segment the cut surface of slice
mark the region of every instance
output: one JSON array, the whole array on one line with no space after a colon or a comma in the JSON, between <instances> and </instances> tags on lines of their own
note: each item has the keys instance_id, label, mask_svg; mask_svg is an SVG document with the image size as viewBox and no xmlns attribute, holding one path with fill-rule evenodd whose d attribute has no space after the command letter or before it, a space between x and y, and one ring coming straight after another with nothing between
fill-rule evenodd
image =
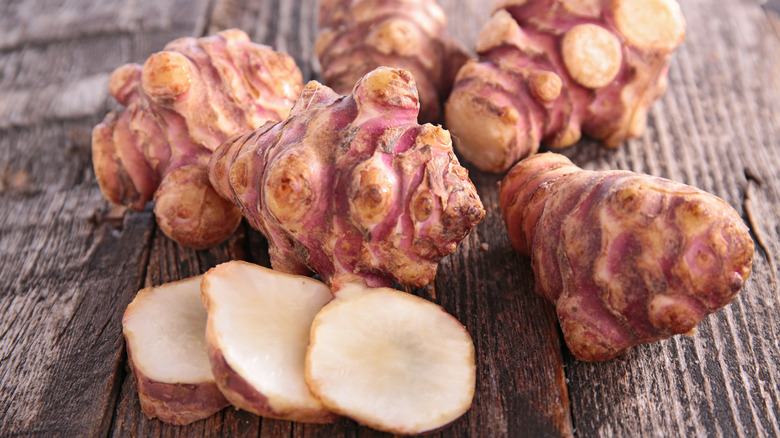
<instances>
[{"instance_id":1,"label":"cut surface of slice","mask_svg":"<svg viewBox=\"0 0 780 438\"><path fill-rule=\"evenodd\" d=\"M348 285L337 292L336 298L322 309L314 319L306 362L306 380L312 392L330 409L375 429L402 434L413 434L437 430L452 422L468 410L473 399L476 375L473 343L465 327L439 306L416 296L387 288L368 289L354 285Z\"/></svg>"},{"instance_id":2,"label":"cut surface of slice","mask_svg":"<svg viewBox=\"0 0 780 438\"><path fill-rule=\"evenodd\" d=\"M126 341L129 362L137 385L142 410L148 417L175 424L187 424L207 417L220 410L229 404L217 388L206 352L205 337L207 315L200 298L201 276L191 278L141 290L127 308L123 318L123 331Z\"/></svg>"},{"instance_id":3,"label":"cut surface of slice","mask_svg":"<svg viewBox=\"0 0 780 438\"><path fill-rule=\"evenodd\" d=\"M332 297L329 288L319 281L310 278L283 273L241 261L233 261L215 267L205 274L202 284L202 300L208 311L208 320L206 332L207 349L218 386L225 396L234 406L262 416L305 422L331 422L341 417L327 410L309 391L304 380L305 357L311 324L315 315Z\"/></svg>"}]
</instances>

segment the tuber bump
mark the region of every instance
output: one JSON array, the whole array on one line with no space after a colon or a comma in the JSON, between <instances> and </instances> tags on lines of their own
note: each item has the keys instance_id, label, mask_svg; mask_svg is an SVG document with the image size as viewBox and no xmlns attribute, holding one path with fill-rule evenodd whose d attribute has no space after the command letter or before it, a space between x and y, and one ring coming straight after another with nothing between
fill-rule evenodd
<instances>
[{"instance_id":1,"label":"tuber bump","mask_svg":"<svg viewBox=\"0 0 780 438\"><path fill-rule=\"evenodd\" d=\"M440 102L444 100L450 91L456 73L468 58L467 51L446 32L446 19L443 11L434 0L319 0L319 31L315 49L321 65L324 83L340 94L348 94L358 79L379 66L388 66L406 69L412 73L419 89L421 108L420 119L425 122L436 122L440 114Z\"/></svg>"},{"instance_id":2,"label":"tuber bump","mask_svg":"<svg viewBox=\"0 0 780 438\"><path fill-rule=\"evenodd\" d=\"M157 418L163 422L181 425L190 423L207 417L230 405L216 385L207 354L205 334L207 315L202 305L200 287L202 275L184 280L141 290L127 308L123 318L123 333L126 340L128 359L136 384L143 413L150 418Z\"/></svg>"},{"instance_id":3,"label":"tuber bump","mask_svg":"<svg viewBox=\"0 0 780 438\"><path fill-rule=\"evenodd\" d=\"M110 92L126 109L118 113L112 112L93 131L92 148L95 173L103 194L109 201L125 205L134 210L140 210L153 198L155 202L154 211L161 230L172 239L186 246L202 250L226 240L240 224L241 214L234 206L217 195L209 183L206 167L213 150L228 137L257 128L269 120L280 120L286 116L302 86L302 77L293 59L268 47L251 43L244 31L227 30L206 38L182 38L169 43L163 51L151 55L144 65L128 64L113 71L109 83Z\"/></svg>"},{"instance_id":4,"label":"tuber bump","mask_svg":"<svg viewBox=\"0 0 780 438\"><path fill-rule=\"evenodd\" d=\"M603 141L607 146L615 147L623 141L643 134L649 108L666 88L666 79L672 53L684 38L685 23L678 4L672 0L502 0L481 33L475 46L480 59L470 61L460 70L446 107L446 125L456 139L456 150L481 170L499 173L505 171L518 160L537 152L541 142L551 148L561 148L577 142L583 133Z\"/></svg>"},{"instance_id":5,"label":"tuber bump","mask_svg":"<svg viewBox=\"0 0 780 438\"><path fill-rule=\"evenodd\" d=\"M607 360L640 343L648 343L691 331L702 319L732 301L750 274L754 248L747 228L737 213L723 200L687 185L626 171L584 171L562 155L546 153L527 158L514 166L501 183L499 201L512 244L519 252L531 256L537 293L554 303L566 343L577 358L587 361Z\"/></svg>"},{"instance_id":6,"label":"tuber bump","mask_svg":"<svg viewBox=\"0 0 780 438\"><path fill-rule=\"evenodd\" d=\"M440 127L415 123L419 109L417 90L411 75L403 70L385 67L374 70L358 81L351 96L339 96L329 88L313 81L306 86L287 119L225 142L212 156L209 169L211 182L220 194L238 205L249 223L268 238L272 267L286 272L302 274L314 271L336 289L346 282L359 281L371 286L388 285L393 281L418 287L428 284L435 276L437 264L443 257L455 251L457 245L484 216L484 209L465 169L460 166L453 152L449 133Z\"/></svg>"}]
</instances>

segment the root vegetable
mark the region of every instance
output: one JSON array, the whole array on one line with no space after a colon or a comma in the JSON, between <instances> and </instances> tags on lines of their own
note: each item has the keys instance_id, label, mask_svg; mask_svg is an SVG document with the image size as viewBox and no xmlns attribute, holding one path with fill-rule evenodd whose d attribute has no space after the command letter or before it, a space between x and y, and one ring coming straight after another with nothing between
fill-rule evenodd
<instances>
[{"instance_id":1,"label":"root vegetable","mask_svg":"<svg viewBox=\"0 0 780 438\"><path fill-rule=\"evenodd\" d=\"M215 193L209 182L206 167L213 150L229 136L255 129L267 121L285 118L303 85L301 74L291 57L250 42L246 34L238 30L228 30L207 38L182 38L169 43L162 52L153 54L144 65L128 64L114 71L109 82L110 92L126 109L119 113L111 113L94 129L92 143L95 174L105 197L112 202L125 205L139 211L153 198L155 202L155 212L161 231L181 244L198 249L207 248L227 239L239 225L241 218L238 209Z\"/></svg>"},{"instance_id":2,"label":"root vegetable","mask_svg":"<svg viewBox=\"0 0 780 438\"><path fill-rule=\"evenodd\" d=\"M444 100L450 91L455 74L468 58L466 49L447 33L444 13L434 0L319 0L319 32L315 48L316 53L320 61L324 83L340 94L348 94L357 80L377 67L388 66L406 69L412 73L420 91L421 110L420 119L425 122L436 122L440 114L440 102Z\"/></svg>"},{"instance_id":3,"label":"root vegetable","mask_svg":"<svg viewBox=\"0 0 780 438\"><path fill-rule=\"evenodd\" d=\"M565 339L572 353L583 361L599 361L613 358L632 346L655 341L691 331L702 319L732 301L750 274L754 250L748 230L737 213L721 199L692 187L662 179L624 171L584 172L561 155L546 153L530 157L515 165L500 185L500 204L512 243L519 252L531 256L537 292L554 303Z\"/></svg>"},{"instance_id":4,"label":"root vegetable","mask_svg":"<svg viewBox=\"0 0 780 438\"><path fill-rule=\"evenodd\" d=\"M434 278L438 261L455 250L457 245L484 216L484 210L474 187L453 153L449 133L440 127L416 124L419 107L414 80L408 72L392 68L378 68L362 78L355 86L352 96L343 97L316 82L308 83L287 120L229 140L214 153L209 168L211 183L221 195L237 204L251 225L267 236L273 268L287 272L301 274L314 271L336 289L348 282L358 281L373 286L388 285L393 281L416 286L426 285Z\"/></svg>"},{"instance_id":5,"label":"root vegetable","mask_svg":"<svg viewBox=\"0 0 780 438\"><path fill-rule=\"evenodd\" d=\"M205 342L206 312L201 303L200 292L201 276L156 287L141 290L125 312L123 319L123 331L126 342L129 363L137 385L142 411L150 418L157 418L164 422L181 425L190 423L210 416L229 404L216 386L207 355Z\"/></svg>"},{"instance_id":6,"label":"root vegetable","mask_svg":"<svg viewBox=\"0 0 780 438\"><path fill-rule=\"evenodd\" d=\"M451 95L446 105L446 125L454 135L458 152L482 170L499 173L505 171L518 160L537 152L542 141L551 148L562 148L575 143L583 133L600 140L610 147L615 147L628 138L641 136L644 132L648 109L665 90L667 73L672 53L684 38L685 24L678 4L673 0L503 0L480 34L476 49L481 58L469 62L459 72Z\"/></svg>"},{"instance_id":7,"label":"root vegetable","mask_svg":"<svg viewBox=\"0 0 780 438\"><path fill-rule=\"evenodd\" d=\"M306 361L306 380L312 392L330 409L376 429L398 434L416 434L440 429L455 420L469 409L474 393L476 375L473 344L465 328L454 318L437 305L415 296L387 288L369 289L351 284L338 291L335 299L324 307L314 318Z\"/></svg>"},{"instance_id":8,"label":"root vegetable","mask_svg":"<svg viewBox=\"0 0 780 438\"><path fill-rule=\"evenodd\" d=\"M310 394L304 380L305 357L312 320L321 307L332 298L329 288L311 278L289 275L244 262L234 261L217 266L206 273L201 284L203 301L208 310L208 322L206 330L207 349L218 387L234 406L262 416L305 422L327 423L337 420L339 416L330 412Z\"/></svg>"}]
</instances>

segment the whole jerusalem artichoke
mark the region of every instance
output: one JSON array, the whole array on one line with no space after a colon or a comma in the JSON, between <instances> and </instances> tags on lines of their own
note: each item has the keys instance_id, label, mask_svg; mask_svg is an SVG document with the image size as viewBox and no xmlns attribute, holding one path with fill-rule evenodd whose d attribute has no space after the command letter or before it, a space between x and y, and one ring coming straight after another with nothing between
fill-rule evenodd
<instances>
[{"instance_id":1,"label":"whole jerusalem artichoke","mask_svg":"<svg viewBox=\"0 0 780 438\"><path fill-rule=\"evenodd\" d=\"M445 13L434 0L319 0L319 31L315 50L321 64L324 83L340 94L349 94L358 79L377 67L386 66L401 68L412 73L419 91L421 111L420 118L423 122L436 122L441 114L440 106L450 92L456 73L469 57L464 47L447 33Z\"/></svg>"},{"instance_id":2,"label":"whole jerusalem artichoke","mask_svg":"<svg viewBox=\"0 0 780 438\"><path fill-rule=\"evenodd\" d=\"M754 248L747 228L737 213L725 201L692 187L658 178L626 171L583 171L562 155L547 153L530 157L516 164L501 183L499 201L513 246L520 252L531 256L537 292L554 303L566 343L577 358L587 361L608 360L637 344L652 342L692 330L703 318L732 301L750 274Z\"/></svg>"},{"instance_id":3,"label":"whole jerusalem artichoke","mask_svg":"<svg viewBox=\"0 0 780 438\"><path fill-rule=\"evenodd\" d=\"M505 171L518 160L537 152L542 142L550 148L561 148L577 142L583 133L603 141L607 146L615 147L625 140L643 134L649 107L664 92L672 52L684 39L685 23L676 0L502 0L479 36L476 47L480 60L472 60L460 70L446 107L446 124L457 140L455 146L459 153L482 170L499 173Z\"/></svg>"},{"instance_id":4,"label":"whole jerusalem artichoke","mask_svg":"<svg viewBox=\"0 0 780 438\"><path fill-rule=\"evenodd\" d=\"M351 96L340 96L329 88L313 81L306 86L287 119L227 141L213 154L209 169L211 182L219 193L239 206L249 223L268 237L272 267L281 271L300 274L315 271L336 290L348 282L359 282L372 286L390 285L392 281L417 286L426 285L434 278L438 261L455 250L457 245L484 216L484 210L474 187L453 153L449 133L438 126L416 124L419 107L417 91L411 74L403 70L384 67L370 72L357 83Z\"/></svg>"},{"instance_id":5,"label":"whole jerusalem artichoke","mask_svg":"<svg viewBox=\"0 0 780 438\"><path fill-rule=\"evenodd\" d=\"M267 121L285 118L303 85L301 73L291 57L252 43L243 31L228 30L206 38L182 38L169 43L162 52L153 54L144 65L126 64L112 73L109 84L110 92L126 109L119 113L111 113L93 129L92 148L95 173L103 194L109 201L125 205L134 210L141 210L152 197L155 202L154 212L161 230L172 239L186 246L201 249L215 245L228 238L240 224L241 214L234 206L217 195L209 183L206 167L213 150L228 137L257 128Z\"/></svg>"}]
</instances>

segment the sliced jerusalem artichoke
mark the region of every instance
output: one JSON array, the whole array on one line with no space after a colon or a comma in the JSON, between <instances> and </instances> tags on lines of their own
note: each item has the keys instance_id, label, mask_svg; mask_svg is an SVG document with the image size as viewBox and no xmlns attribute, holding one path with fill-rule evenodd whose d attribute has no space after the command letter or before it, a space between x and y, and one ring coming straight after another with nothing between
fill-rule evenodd
<instances>
[{"instance_id":1,"label":"sliced jerusalem artichoke","mask_svg":"<svg viewBox=\"0 0 780 438\"><path fill-rule=\"evenodd\" d=\"M200 276L189 279L141 290L125 312L123 319L123 330L126 341L129 362L137 385L142 410L149 418L157 418L164 422L183 425L205 418L226 407L228 403L216 386L206 352L205 342L206 312L200 300Z\"/></svg>"},{"instance_id":2,"label":"sliced jerusalem artichoke","mask_svg":"<svg viewBox=\"0 0 780 438\"><path fill-rule=\"evenodd\" d=\"M336 298L323 308L313 320L306 363L306 380L311 390L329 409L376 429L399 434L415 434L439 429L454 421L470 408L475 388L475 368L473 343L464 326L437 305L418 297L388 288L369 289L350 283L336 293Z\"/></svg>"},{"instance_id":3,"label":"sliced jerusalem artichoke","mask_svg":"<svg viewBox=\"0 0 780 438\"><path fill-rule=\"evenodd\" d=\"M206 331L207 349L218 387L229 401L236 407L263 416L296 421L323 423L336 421L339 416L328 411L309 391L304 380L304 366L310 326L315 314L333 297L327 286L311 278L286 274L243 262L234 261L214 267L204 277L202 284L202 300L208 311L208 321Z\"/></svg>"}]
</instances>

